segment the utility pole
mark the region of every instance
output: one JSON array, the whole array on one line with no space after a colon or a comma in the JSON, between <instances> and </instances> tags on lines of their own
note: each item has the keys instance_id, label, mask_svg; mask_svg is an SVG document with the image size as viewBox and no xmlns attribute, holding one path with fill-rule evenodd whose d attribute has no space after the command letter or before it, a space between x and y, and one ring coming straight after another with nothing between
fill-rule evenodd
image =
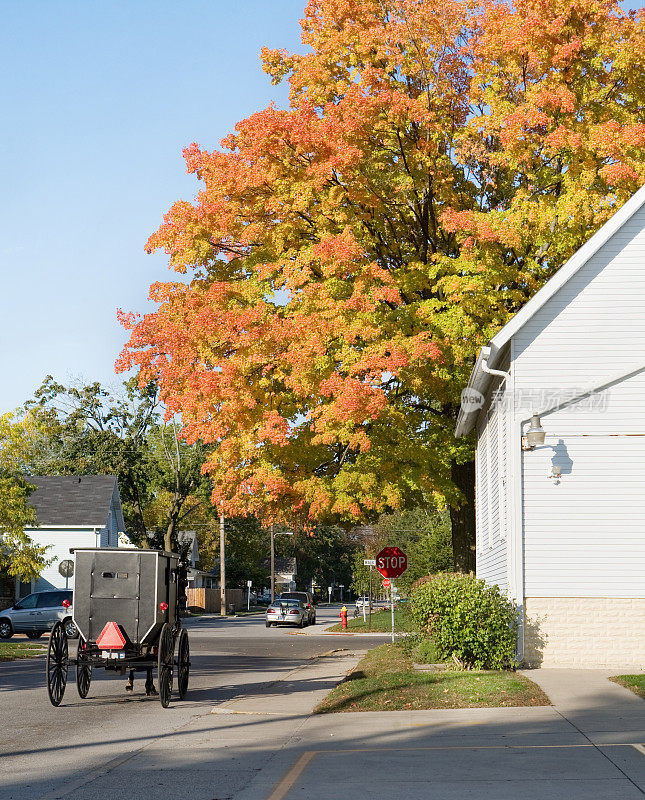
<instances>
[{"instance_id":1,"label":"utility pole","mask_svg":"<svg viewBox=\"0 0 645 800\"><path fill-rule=\"evenodd\" d=\"M220 515L220 616L226 616L226 579L225 556L225 520L222 504Z\"/></svg>"},{"instance_id":2,"label":"utility pole","mask_svg":"<svg viewBox=\"0 0 645 800\"><path fill-rule=\"evenodd\" d=\"M275 597L275 558L274 535L274 524L272 523L270 527L270 557L271 579L271 601L273 604Z\"/></svg>"},{"instance_id":3,"label":"utility pole","mask_svg":"<svg viewBox=\"0 0 645 800\"><path fill-rule=\"evenodd\" d=\"M284 535L293 536L293 531L281 531L275 532L274 524L271 524L270 529L270 557L271 565L271 602L273 603L275 596L275 544L274 540L276 535Z\"/></svg>"}]
</instances>

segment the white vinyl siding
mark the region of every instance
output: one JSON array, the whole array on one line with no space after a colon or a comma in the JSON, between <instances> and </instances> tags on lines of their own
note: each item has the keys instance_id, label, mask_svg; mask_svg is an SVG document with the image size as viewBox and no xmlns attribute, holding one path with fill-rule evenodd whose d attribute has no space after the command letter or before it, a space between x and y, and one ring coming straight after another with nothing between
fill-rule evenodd
<instances>
[{"instance_id":1,"label":"white vinyl siding","mask_svg":"<svg viewBox=\"0 0 645 800\"><path fill-rule=\"evenodd\" d=\"M645 208L641 208L516 334L513 341L515 385L517 390L528 392L587 386L595 380L630 367L641 359L645 364Z\"/></svg>"},{"instance_id":2,"label":"white vinyl siding","mask_svg":"<svg viewBox=\"0 0 645 800\"><path fill-rule=\"evenodd\" d=\"M477 452L477 482L476 489L477 521L477 550L480 554L487 548L489 525L488 469L488 429L485 427L480 437Z\"/></svg>"},{"instance_id":3,"label":"white vinyl siding","mask_svg":"<svg viewBox=\"0 0 645 800\"><path fill-rule=\"evenodd\" d=\"M509 457L508 450L508 410L501 415L499 423L499 444L498 448L499 460L498 493L499 491L499 536L502 541L506 540L510 524L508 494L510 483L508 472Z\"/></svg>"},{"instance_id":4,"label":"white vinyl siding","mask_svg":"<svg viewBox=\"0 0 645 800\"><path fill-rule=\"evenodd\" d=\"M523 453L524 587L525 597L645 597L645 435L645 403L645 371L617 380L592 402L572 402L566 407L542 416L542 424L547 433L546 446ZM641 208L517 333L513 340L513 370L518 402L525 406L515 414L515 425L576 390L586 388L645 362L645 209ZM559 483L548 477L554 464L564 471Z\"/></svg>"},{"instance_id":5,"label":"white vinyl siding","mask_svg":"<svg viewBox=\"0 0 645 800\"><path fill-rule=\"evenodd\" d=\"M500 523L499 512L499 488L498 481L499 477L498 428L498 413L494 410L490 410L488 417L489 442L487 455L488 459L488 474L489 528L487 540L488 549L492 549L499 538Z\"/></svg>"},{"instance_id":6,"label":"white vinyl siding","mask_svg":"<svg viewBox=\"0 0 645 800\"><path fill-rule=\"evenodd\" d=\"M555 439L546 439L549 446L525 454L524 483L524 513L525 597L645 597L645 438L617 437L580 437L563 435L557 439L560 456L555 455L550 443ZM558 481L548 477L553 465L566 453L566 465Z\"/></svg>"},{"instance_id":7,"label":"white vinyl siding","mask_svg":"<svg viewBox=\"0 0 645 800\"><path fill-rule=\"evenodd\" d=\"M507 417L497 406L488 410L484 427L480 435L476 457L477 475L476 486L477 508L477 577L483 579L489 584L497 584L505 592L507 587L507 551L505 538L502 533L505 529L503 495L501 491L501 477L506 468L505 431Z\"/></svg>"},{"instance_id":8,"label":"white vinyl siding","mask_svg":"<svg viewBox=\"0 0 645 800\"><path fill-rule=\"evenodd\" d=\"M74 558L70 553L70 548L92 548L100 546L100 531L91 529L53 529L39 528L26 531L34 544L48 547L46 554L47 559L54 559L53 563L43 569L40 575L34 582L32 591L39 591L54 588L65 588L66 579L59 574L59 566L61 561ZM69 582L70 589L73 585L73 578Z\"/></svg>"}]
</instances>

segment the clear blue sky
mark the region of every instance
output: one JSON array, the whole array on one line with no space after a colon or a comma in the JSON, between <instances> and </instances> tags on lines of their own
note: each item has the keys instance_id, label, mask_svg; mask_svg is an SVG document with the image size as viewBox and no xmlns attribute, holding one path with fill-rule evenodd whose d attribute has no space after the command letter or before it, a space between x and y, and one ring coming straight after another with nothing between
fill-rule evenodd
<instances>
[{"instance_id":1,"label":"clear blue sky","mask_svg":"<svg viewBox=\"0 0 645 800\"><path fill-rule=\"evenodd\" d=\"M64 383L71 378L119 383L112 366L127 336L116 321L116 309L144 310L150 283L170 276L164 254L147 256L142 248L170 205L180 197L192 198L198 185L193 176L186 176L181 148L194 141L213 149L238 121L272 102L285 103L285 88L272 86L260 67L259 54L262 45L300 49L299 21L305 0L167 0L115 2L111 0L0 0L1 127L0 138L0 274L2 281L0 341L0 414L16 407L30 397L48 373Z\"/></svg>"},{"instance_id":2,"label":"clear blue sky","mask_svg":"<svg viewBox=\"0 0 645 800\"><path fill-rule=\"evenodd\" d=\"M99 0L1 0L0 48L2 125L0 135L0 275L2 282L0 338L0 413L15 408L31 396L47 373L64 383L72 379L118 384L112 366L127 336L116 322L116 309L144 310L150 283L169 277L164 254L146 255L142 246L178 197L192 198L198 185L193 176L186 176L181 149L194 140L212 149L237 121L273 101L284 103L285 88L271 86L257 58L262 45L298 49L303 0Z\"/></svg>"}]
</instances>

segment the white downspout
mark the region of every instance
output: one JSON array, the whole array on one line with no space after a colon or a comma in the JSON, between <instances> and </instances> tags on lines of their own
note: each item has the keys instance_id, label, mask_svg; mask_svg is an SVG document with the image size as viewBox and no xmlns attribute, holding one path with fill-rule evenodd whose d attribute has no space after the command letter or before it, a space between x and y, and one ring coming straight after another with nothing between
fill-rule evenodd
<instances>
[{"instance_id":1,"label":"white downspout","mask_svg":"<svg viewBox=\"0 0 645 800\"><path fill-rule=\"evenodd\" d=\"M488 359L490 358L491 348L489 347L482 348L482 353L484 357L481 364L483 372L494 376L501 377L506 381L510 380L510 373L500 370L489 368L488 363Z\"/></svg>"}]
</instances>

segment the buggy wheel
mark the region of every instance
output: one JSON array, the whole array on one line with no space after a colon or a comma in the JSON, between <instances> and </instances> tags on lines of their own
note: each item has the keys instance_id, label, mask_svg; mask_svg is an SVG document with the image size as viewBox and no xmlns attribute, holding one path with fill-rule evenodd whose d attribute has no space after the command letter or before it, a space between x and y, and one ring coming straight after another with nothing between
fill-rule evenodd
<instances>
[{"instance_id":1,"label":"buggy wheel","mask_svg":"<svg viewBox=\"0 0 645 800\"><path fill-rule=\"evenodd\" d=\"M160 635L158 649L158 670L159 698L161 703L164 708L168 708L171 698L173 675L174 647L174 639L169 623L164 623Z\"/></svg>"},{"instance_id":2,"label":"buggy wheel","mask_svg":"<svg viewBox=\"0 0 645 800\"><path fill-rule=\"evenodd\" d=\"M189 678L190 658L188 634L186 630L182 629L179 637L177 662L178 672L178 691L179 697L182 701L187 693Z\"/></svg>"},{"instance_id":3,"label":"buggy wheel","mask_svg":"<svg viewBox=\"0 0 645 800\"><path fill-rule=\"evenodd\" d=\"M68 667L68 646L67 637L62 623L57 621L51 631L47 657L47 684L48 694L52 705L58 706L62 701L67 681Z\"/></svg>"},{"instance_id":4,"label":"buggy wheel","mask_svg":"<svg viewBox=\"0 0 645 800\"><path fill-rule=\"evenodd\" d=\"M82 638L79 638L76 668L76 680L78 693L81 698L86 698L88 694L92 677L92 664L89 658L87 651L83 648L86 644Z\"/></svg>"}]
</instances>

